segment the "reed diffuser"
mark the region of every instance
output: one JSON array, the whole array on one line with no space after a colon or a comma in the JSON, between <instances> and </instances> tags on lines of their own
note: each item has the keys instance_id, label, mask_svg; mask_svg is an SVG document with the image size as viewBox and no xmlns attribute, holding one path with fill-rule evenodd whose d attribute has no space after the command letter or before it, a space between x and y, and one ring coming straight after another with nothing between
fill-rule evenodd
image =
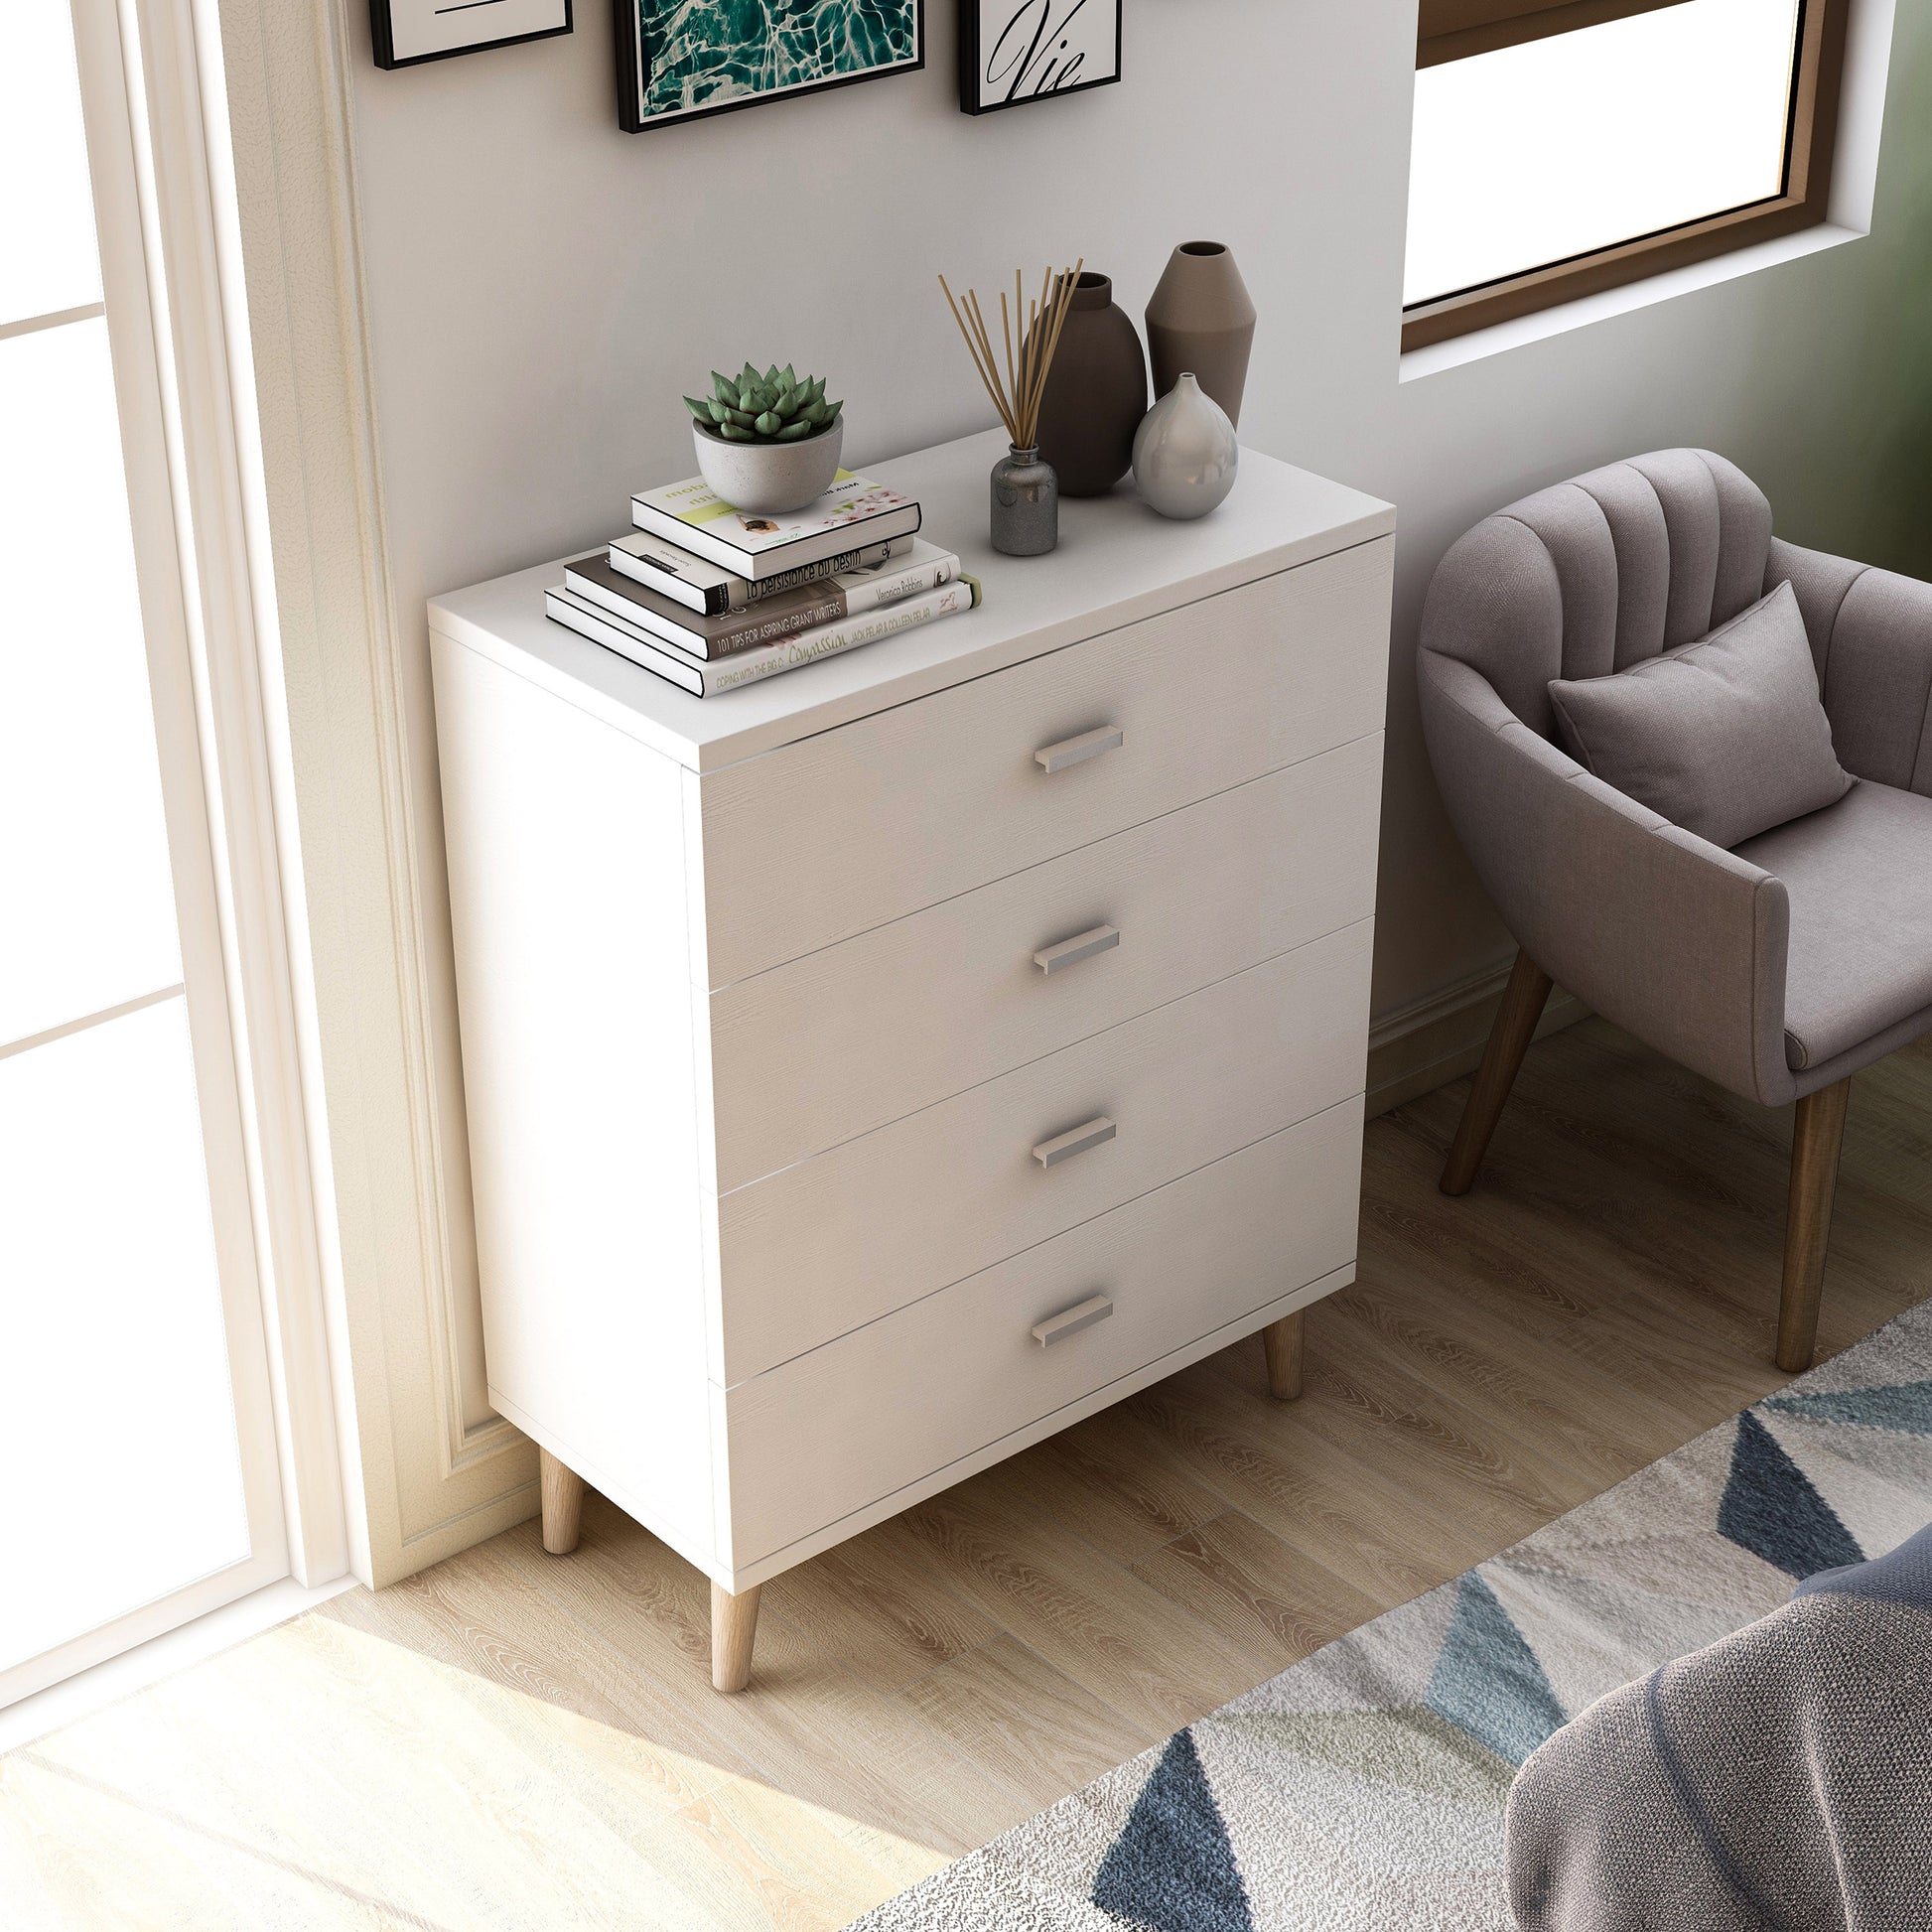
<instances>
[{"instance_id":1,"label":"reed diffuser","mask_svg":"<svg viewBox=\"0 0 1932 1932\"><path fill-rule=\"evenodd\" d=\"M969 289L962 302L955 299L942 273L938 279L983 384L1010 439L1010 454L995 465L991 479L991 539L995 550L1013 556L1042 555L1056 547L1058 488L1054 471L1037 456L1037 425L1047 378L1084 261L1065 271L1044 270L1037 300L1026 299L1021 272L1016 271L1011 314L1005 290L1000 295L1004 364L996 350L976 293Z\"/></svg>"}]
</instances>

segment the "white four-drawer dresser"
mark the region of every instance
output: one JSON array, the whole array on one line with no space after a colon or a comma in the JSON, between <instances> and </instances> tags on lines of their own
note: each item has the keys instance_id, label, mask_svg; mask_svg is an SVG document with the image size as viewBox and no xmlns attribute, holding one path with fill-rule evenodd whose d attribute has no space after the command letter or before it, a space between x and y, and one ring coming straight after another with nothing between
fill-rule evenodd
<instances>
[{"instance_id":1,"label":"white four-drawer dresser","mask_svg":"<svg viewBox=\"0 0 1932 1932\"><path fill-rule=\"evenodd\" d=\"M433 602L434 674L490 1398L541 1449L546 1547L569 1550L587 1481L711 1576L715 1682L744 1686L760 1582L1209 1352L1263 1329L1277 1394L1298 1392L1301 1309L1353 1278L1394 514L1386 504L1248 451L1228 503L1200 523L1164 523L1128 493L1062 505L1059 550L1014 561L987 546L987 475L1004 442L989 434L868 469L923 501L926 532L984 582L982 609L703 701L545 619L546 565Z\"/></svg>"}]
</instances>

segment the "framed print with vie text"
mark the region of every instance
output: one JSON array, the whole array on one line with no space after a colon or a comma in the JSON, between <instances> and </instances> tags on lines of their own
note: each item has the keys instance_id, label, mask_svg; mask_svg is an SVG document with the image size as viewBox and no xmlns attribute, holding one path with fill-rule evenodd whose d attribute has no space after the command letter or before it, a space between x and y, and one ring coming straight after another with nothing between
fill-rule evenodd
<instances>
[{"instance_id":1,"label":"framed print with vie text","mask_svg":"<svg viewBox=\"0 0 1932 1932\"><path fill-rule=\"evenodd\" d=\"M960 0L960 104L963 111L976 115L1117 82L1121 76L1122 0Z\"/></svg>"}]
</instances>

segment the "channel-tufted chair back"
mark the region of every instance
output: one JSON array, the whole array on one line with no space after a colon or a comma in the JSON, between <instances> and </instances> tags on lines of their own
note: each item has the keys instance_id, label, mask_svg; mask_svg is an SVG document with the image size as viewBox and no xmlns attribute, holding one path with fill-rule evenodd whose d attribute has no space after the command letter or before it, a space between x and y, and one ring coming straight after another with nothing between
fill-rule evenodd
<instances>
[{"instance_id":1,"label":"channel-tufted chair back","mask_svg":"<svg viewBox=\"0 0 1932 1932\"><path fill-rule=\"evenodd\" d=\"M1554 737L1554 718L1546 687L1551 679L1602 676L1705 635L1764 595L1772 541L1772 512L1765 496L1738 468L1711 451L1678 448L1619 462L1538 492L1485 519L1451 548L1433 582L1424 616L1422 646L1454 657L1482 674L1517 718L1547 740Z\"/></svg>"}]
</instances>

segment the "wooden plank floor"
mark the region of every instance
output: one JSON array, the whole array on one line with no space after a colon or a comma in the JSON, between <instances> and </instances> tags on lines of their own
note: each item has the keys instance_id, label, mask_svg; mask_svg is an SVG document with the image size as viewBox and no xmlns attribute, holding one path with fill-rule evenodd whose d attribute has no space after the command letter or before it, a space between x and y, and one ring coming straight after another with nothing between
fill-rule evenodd
<instances>
[{"instance_id":1,"label":"wooden plank floor","mask_svg":"<svg viewBox=\"0 0 1932 1932\"><path fill-rule=\"evenodd\" d=\"M529 1524L376 1596L356 1591L0 1760L0 1923L8 1927L485 1928L833 1927L1385 1607L1449 1578L1768 1391L1789 1121L1735 1102L1592 1021L1535 1047L1475 1193L1451 1203L1434 1185L1465 1082L1415 1102L1369 1127L1360 1282L1311 1312L1309 1394L1292 1407L1268 1401L1258 1340L1208 1360L768 1586L752 1693L725 1700L707 1687L706 1587L695 1572L595 1498L579 1555L547 1560ZM1932 1056L1915 1051L1861 1077L1853 1101L1821 1342L1834 1352L1932 1290Z\"/></svg>"}]
</instances>

